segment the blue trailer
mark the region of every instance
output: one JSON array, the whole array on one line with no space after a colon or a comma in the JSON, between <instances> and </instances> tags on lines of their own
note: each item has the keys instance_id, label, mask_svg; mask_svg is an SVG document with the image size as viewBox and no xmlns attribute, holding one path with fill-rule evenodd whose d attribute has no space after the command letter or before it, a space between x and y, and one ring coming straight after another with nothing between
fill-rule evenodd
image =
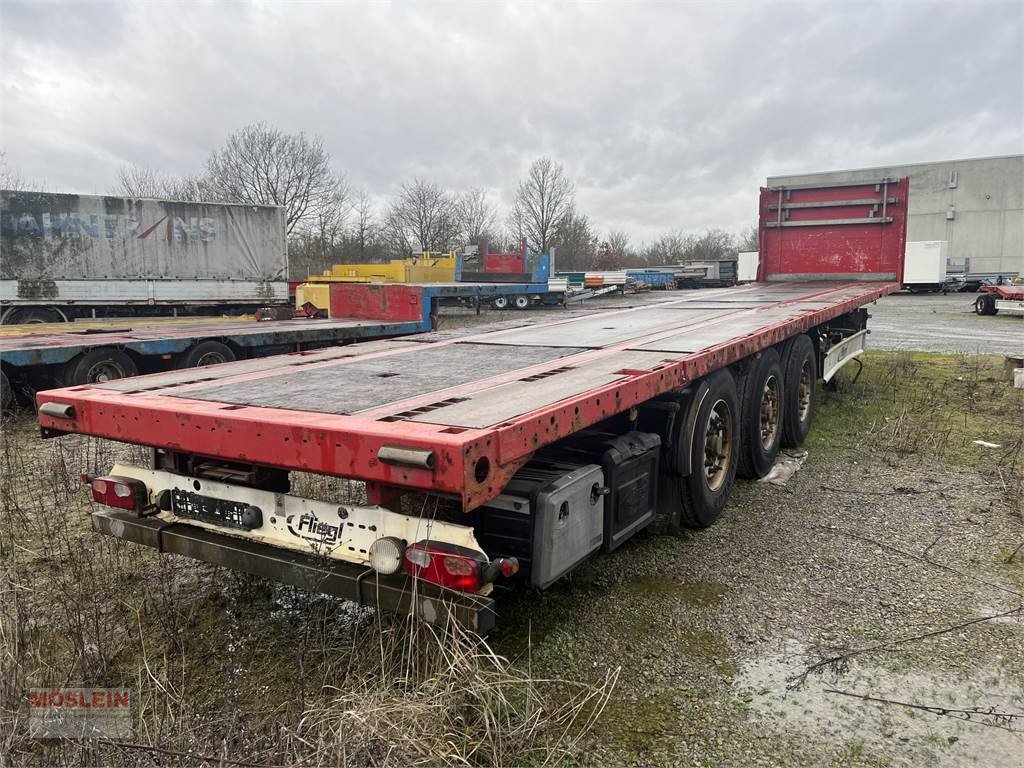
<instances>
[{"instance_id":1,"label":"blue trailer","mask_svg":"<svg viewBox=\"0 0 1024 768\"><path fill-rule=\"evenodd\" d=\"M626 270L627 279L636 282L645 283L653 289L662 289L660 290L673 289L676 287L676 275L674 271L654 270L642 269L644 270Z\"/></svg>"}]
</instances>

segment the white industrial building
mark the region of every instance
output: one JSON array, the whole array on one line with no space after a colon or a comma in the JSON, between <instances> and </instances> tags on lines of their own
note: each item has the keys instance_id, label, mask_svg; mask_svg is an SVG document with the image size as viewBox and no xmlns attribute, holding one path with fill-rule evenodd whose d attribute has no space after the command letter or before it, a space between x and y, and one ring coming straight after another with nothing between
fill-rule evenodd
<instances>
[{"instance_id":1,"label":"white industrial building","mask_svg":"<svg viewBox=\"0 0 1024 768\"><path fill-rule=\"evenodd\" d=\"M767 186L854 181L909 176L910 192L907 241L948 241L949 271L991 276L1024 274L1024 155L1006 156L945 161L773 177L768 178Z\"/></svg>"}]
</instances>

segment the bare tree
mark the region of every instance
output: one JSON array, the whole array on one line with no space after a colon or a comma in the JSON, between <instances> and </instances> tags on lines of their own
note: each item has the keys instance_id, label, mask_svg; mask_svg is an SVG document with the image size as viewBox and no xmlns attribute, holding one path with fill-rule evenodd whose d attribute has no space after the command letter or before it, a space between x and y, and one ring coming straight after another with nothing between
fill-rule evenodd
<instances>
[{"instance_id":1,"label":"bare tree","mask_svg":"<svg viewBox=\"0 0 1024 768\"><path fill-rule=\"evenodd\" d=\"M687 260L689 252L689 244L690 238L679 232L664 234L656 241L645 248L645 259L647 264L654 266L677 264Z\"/></svg>"},{"instance_id":2,"label":"bare tree","mask_svg":"<svg viewBox=\"0 0 1024 768\"><path fill-rule=\"evenodd\" d=\"M557 268L565 270L583 270L593 267L599 244L587 216L576 212L570 208L560 219L558 227L551 237L551 244L557 248Z\"/></svg>"},{"instance_id":3,"label":"bare tree","mask_svg":"<svg viewBox=\"0 0 1024 768\"><path fill-rule=\"evenodd\" d=\"M417 178L402 185L398 194L389 205L385 219L385 227L395 255L404 256L416 251L443 251L448 249L458 237L457 206L454 197L440 186Z\"/></svg>"},{"instance_id":4,"label":"bare tree","mask_svg":"<svg viewBox=\"0 0 1024 768\"><path fill-rule=\"evenodd\" d=\"M377 226L371 199L366 189L361 189L356 195L353 207L354 221L350 233L350 238L353 250L357 253L360 260L367 258L377 237Z\"/></svg>"},{"instance_id":5,"label":"bare tree","mask_svg":"<svg viewBox=\"0 0 1024 768\"><path fill-rule=\"evenodd\" d=\"M738 253L735 237L731 232L718 228L710 228L698 237L690 238L688 260L712 260L728 258L733 258Z\"/></svg>"},{"instance_id":6,"label":"bare tree","mask_svg":"<svg viewBox=\"0 0 1024 768\"><path fill-rule=\"evenodd\" d=\"M173 176L153 169L132 165L120 167L117 176L118 180L113 194L135 198L155 198L190 202L204 200L203 182L200 178Z\"/></svg>"},{"instance_id":7,"label":"bare tree","mask_svg":"<svg viewBox=\"0 0 1024 768\"><path fill-rule=\"evenodd\" d=\"M611 258L621 265L626 265L634 259L629 236L626 232L619 230L612 230L609 233L606 241Z\"/></svg>"},{"instance_id":8,"label":"bare tree","mask_svg":"<svg viewBox=\"0 0 1024 768\"><path fill-rule=\"evenodd\" d=\"M526 238L532 248L543 253L548 251L556 231L573 206L575 198L574 184L567 178L561 165L549 158L540 158L531 165L527 177L519 185L510 219L510 227L517 236Z\"/></svg>"},{"instance_id":9,"label":"bare tree","mask_svg":"<svg viewBox=\"0 0 1024 768\"><path fill-rule=\"evenodd\" d=\"M759 231L757 225L752 225L741 232L737 239L737 247L739 252L755 252L759 250Z\"/></svg>"},{"instance_id":10,"label":"bare tree","mask_svg":"<svg viewBox=\"0 0 1024 768\"><path fill-rule=\"evenodd\" d=\"M480 188L474 188L466 191L459 196L456 202L456 214L460 237L464 244L476 244L482 239L493 239L494 232L496 227L496 210L488 198L486 191Z\"/></svg>"},{"instance_id":11,"label":"bare tree","mask_svg":"<svg viewBox=\"0 0 1024 768\"><path fill-rule=\"evenodd\" d=\"M27 179L16 169L8 163L5 151L0 151L0 189L16 191L45 192L45 188L44 184L34 182Z\"/></svg>"},{"instance_id":12,"label":"bare tree","mask_svg":"<svg viewBox=\"0 0 1024 768\"><path fill-rule=\"evenodd\" d=\"M286 210L286 232L290 235L297 230L316 229L319 221L332 210L342 210L349 193L344 179L332 172L330 156L319 137L308 138L304 133L288 134L261 122L242 128L230 136L222 148L211 155L207 163L204 182L215 199L252 204L283 206Z\"/></svg>"}]
</instances>

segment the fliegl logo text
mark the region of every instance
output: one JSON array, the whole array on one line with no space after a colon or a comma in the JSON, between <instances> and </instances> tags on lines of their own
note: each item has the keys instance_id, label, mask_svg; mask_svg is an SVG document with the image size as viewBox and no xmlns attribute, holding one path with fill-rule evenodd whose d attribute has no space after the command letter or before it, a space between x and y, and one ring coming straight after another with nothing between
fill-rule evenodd
<instances>
[{"instance_id":1,"label":"fliegl logo text","mask_svg":"<svg viewBox=\"0 0 1024 768\"><path fill-rule=\"evenodd\" d=\"M290 533L294 536L312 544L333 547L339 543L342 524L333 524L320 520L314 513L304 513L298 516L292 515L287 518L287 526Z\"/></svg>"}]
</instances>

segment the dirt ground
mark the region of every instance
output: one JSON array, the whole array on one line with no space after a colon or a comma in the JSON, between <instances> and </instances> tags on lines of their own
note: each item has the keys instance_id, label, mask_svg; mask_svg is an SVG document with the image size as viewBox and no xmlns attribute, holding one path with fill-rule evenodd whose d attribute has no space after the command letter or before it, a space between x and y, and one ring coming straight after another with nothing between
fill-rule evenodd
<instances>
[{"instance_id":1,"label":"dirt ground","mask_svg":"<svg viewBox=\"0 0 1024 768\"><path fill-rule=\"evenodd\" d=\"M846 372L837 391L822 391L818 416L796 470L784 483L738 482L722 519L712 528L678 537L644 536L593 560L545 593L502 594L498 628L484 646L433 634L409 643L410 627L341 601L275 586L221 569L100 537L88 530L89 499L76 477L83 471L105 471L116 458L139 458L139 449L77 436L41 442L27 414L3 423L0 541L0 764L391 765L483 764L526 765L1024 765L1024 396L1005 381L1001 358L954 346L949 354L872 351L857 382ZM35 742L26 736L25 689L60 684L129 686L136 696L134 746ZM875 307L872 340L880 348L913 337L937 315L968 329L1021 328L1019 319L967 316L951 298L896 296ZM447 327L480 322L468 315Z\"/></svg>"}]
</instances>

